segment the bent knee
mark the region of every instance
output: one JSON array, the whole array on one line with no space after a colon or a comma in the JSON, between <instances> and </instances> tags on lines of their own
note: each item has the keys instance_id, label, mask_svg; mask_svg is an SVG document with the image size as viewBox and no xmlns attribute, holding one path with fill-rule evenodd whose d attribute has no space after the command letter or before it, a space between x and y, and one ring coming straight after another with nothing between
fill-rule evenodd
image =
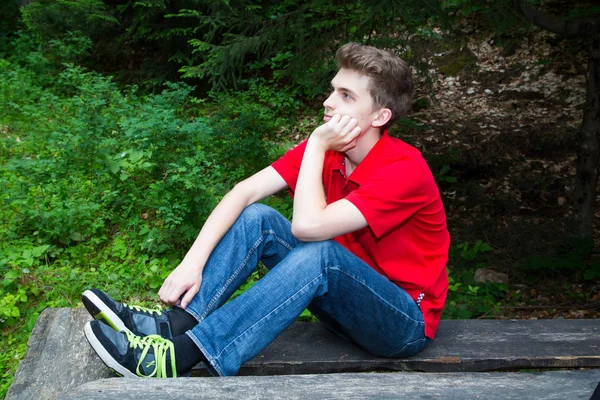
<instances>
[{"instance_id":1,"label":"bent knee","mask_svg":"<svg viewBox=\"0 0 600 400\"><path fill-rule=\"evenodd\" d=\"M298 246L300 250L314 253L329 252L336 249L338 247L342 247L338 243L332 240L324 240L326 241L304 242L300 242Z\"/></svg>"},{"instance_id":2,"label":"bent knee","mask_svg":"<svg viewBox=\"0 0 600 400\"><path fill-rule=\"evenodd\" d=\"M277 211L270 207L260 203L253 203L245 208L240 215L239 219L248 220L263 219L274 213L277 214Z\"/></svg>"}]
</instances>

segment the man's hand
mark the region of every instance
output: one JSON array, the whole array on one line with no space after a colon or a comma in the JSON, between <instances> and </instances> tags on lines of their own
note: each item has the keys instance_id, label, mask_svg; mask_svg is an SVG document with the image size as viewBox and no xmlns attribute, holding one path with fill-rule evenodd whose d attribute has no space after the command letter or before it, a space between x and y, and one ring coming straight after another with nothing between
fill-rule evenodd
<instances>
[{"instance_id":1,"label":"man's hand","mask_svg":"<svg viewBox=\"0 0 600 400\"><path fill-rule=\"evenodd\" d=\"M325 150L332 150L340 152L345 152L355 147L357 139L360 135L361 131L357 120L346 115L342 116L338 114L334 114L329 121L315 129L310 137L319 141L320 145L324 147Z\"/></svg>"},{"instance_id":2,"label":"man's hand","mask_svg":"<svg viewBox=\"0 0 600 400\"><path fill-rule=\"evenodd\" d=\"M184 310L195 295L196 295L200 288L202 277L202 268L195 264L188 262L185 259L165 280L158 293L160 300L171 307L179 304ZM185 292L185 296L181 297Z\"/></svg>"}]
</instances>

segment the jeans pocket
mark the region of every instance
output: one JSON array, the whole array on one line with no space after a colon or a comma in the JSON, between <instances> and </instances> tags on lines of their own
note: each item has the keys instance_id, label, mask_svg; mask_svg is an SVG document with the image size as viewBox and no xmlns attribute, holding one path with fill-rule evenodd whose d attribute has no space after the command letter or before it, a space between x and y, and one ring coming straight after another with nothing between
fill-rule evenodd
<instances>
[{"instance_id":1,"label":"jeans pocket","mask_svg":"<svg viewBox=\"0 0 600 400\"><path fill-rule=\"evenodd\" d=\"M426 348L431 340L427 337L423 337L416 340L406 343L400 350L390 353L385 357L394 358L400 358L409 357L414 355L420 352Z\"/></svg>"}]
</instances>

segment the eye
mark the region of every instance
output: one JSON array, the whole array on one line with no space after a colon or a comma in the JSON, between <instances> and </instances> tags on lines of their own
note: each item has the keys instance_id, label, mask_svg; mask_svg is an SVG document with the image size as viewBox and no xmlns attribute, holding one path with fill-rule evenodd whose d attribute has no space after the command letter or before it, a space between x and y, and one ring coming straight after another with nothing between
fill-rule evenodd
<instances>
[{"instance_id":1,"label":"eye","mask_svg":"<svg viewBox=\"0 0 600 400\"><path fill-rule=\"evenodd\" d=\"M343 98L346 99L352 99L352 98L347 92L343 92L342 95Z\"/></svg>"}]
</instances>

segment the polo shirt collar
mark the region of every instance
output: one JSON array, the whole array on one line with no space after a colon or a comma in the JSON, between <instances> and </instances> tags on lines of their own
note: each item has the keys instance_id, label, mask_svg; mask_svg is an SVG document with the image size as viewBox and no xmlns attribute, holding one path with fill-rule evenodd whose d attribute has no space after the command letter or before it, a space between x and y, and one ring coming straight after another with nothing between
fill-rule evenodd
<instances>
[{"instance_id":1,"label":"polo shirt collar","mask_svg":"<svg viewBox=\"0 0 600 400\"><path fill-rule=\"evenodd\" d=\"M380 139L376 143L366 156L358 165L347 179L359 185L361 185L367 181L370 176L382 165L386 162L388 152L392 144L387 130L384 130ZM344 153L338 153L341 154L340 163L344 160ZM345 174L345 170L341 172Z\"/></svg>"}]
</instances>

